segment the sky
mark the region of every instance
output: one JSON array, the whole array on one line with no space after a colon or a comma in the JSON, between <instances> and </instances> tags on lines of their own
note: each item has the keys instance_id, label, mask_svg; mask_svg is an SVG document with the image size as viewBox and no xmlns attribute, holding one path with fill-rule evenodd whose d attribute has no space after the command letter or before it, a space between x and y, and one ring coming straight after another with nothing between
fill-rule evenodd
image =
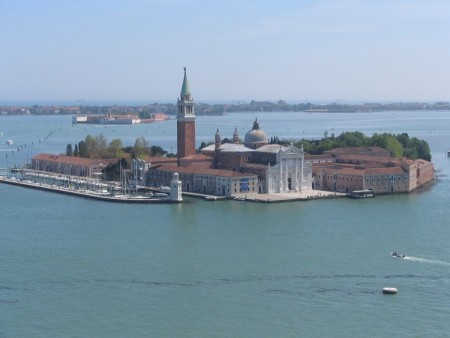
<instances>
[{"instance_id":1,"label":"sky","mask_svg":"<svg viewBox=\"0 0 450 338\"><path fill-rule=\"evenodd\" d=\"M450 1L446 0L276 0L188 0L0 0L0 101L67 100L137 100L147 102L177 101L181 89L184 66L187 70L191 92L196 102L221 101L275 100L320 102L325 101L339 102L446 101L450 101Z\"/></svg>"}]
</instances>

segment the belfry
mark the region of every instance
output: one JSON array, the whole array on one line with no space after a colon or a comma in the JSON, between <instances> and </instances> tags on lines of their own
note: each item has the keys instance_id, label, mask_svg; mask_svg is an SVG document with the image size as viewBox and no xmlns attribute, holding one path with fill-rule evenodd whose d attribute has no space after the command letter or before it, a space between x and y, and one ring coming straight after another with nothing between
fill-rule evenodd
<instances>
[{"instance_id":1,"label":"belfry","mask_svg":"<svg viewBox=\"0 0 450 338\"><path fill-rule=\"evenodd\" d=\"M184 77L180 97L177 102L178 113L177 116L177 158L180 159L196 153L195 144L195 121L194 102L190 91L186 72L186 68L184 68Z\"/></svg>"}]
</instances>

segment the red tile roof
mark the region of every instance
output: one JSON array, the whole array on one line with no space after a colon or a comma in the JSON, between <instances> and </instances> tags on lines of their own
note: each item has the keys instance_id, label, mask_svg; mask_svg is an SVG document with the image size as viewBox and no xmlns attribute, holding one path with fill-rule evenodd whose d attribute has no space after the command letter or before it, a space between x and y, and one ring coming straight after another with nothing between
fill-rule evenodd
<instances>
[{"instance_id":1,"label":"red tile roof","mask_svg":"<svg viewBox=\"0 0 450 338\"><path fill-rule=\"evenodd\" d=\"M175 173L175 172L179 173L192 174L202 174L214 176L233 177L242 177L255 176L252 174L246 174L230 170L212 169L201 167L194 166L186 167L163 166L165 165L153 168L153 170L167 171Z\"/></svg>"},{"instance_id":2,"label":"red tile roof","mask_svg":"<svg viewBox=\"0 0 450 338\"><path fill-rule=\"evenodd\" d=\"M110 159L106 160L102 159L94 159L84 158L73 156L62 155L48 154L42 153L37 155L32 158L34 160L53 162L64 164L68 164L84 166L89 166L93 165L97 163L103 163L108 164L112 161L116 161L116 159L112 160Z\"/></svg>"}]
</instances>

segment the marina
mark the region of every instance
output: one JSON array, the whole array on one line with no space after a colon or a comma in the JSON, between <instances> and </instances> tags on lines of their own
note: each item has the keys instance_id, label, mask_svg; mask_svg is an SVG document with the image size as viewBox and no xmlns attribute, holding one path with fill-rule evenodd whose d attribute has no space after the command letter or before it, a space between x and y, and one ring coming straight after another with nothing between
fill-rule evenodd
<instances>
[{"instance_id":1,"label":"marina","mask_svg":"<svg viewBox=\"0 0 450 338\"><path fill-rule=\"evenodd\" d=\"M110 182L106 183L95 179L85 178L75 176L51 174L52 173L23 169L11 169L11 175L7 170L7 176L0 176L0 183L57 193L98 200L100 201L130 203L177 203L182 201L179 199L171 199L171 190L165 193L159 192L153 192L149 189L140 189L136 186L134 190L121 185L119 182Z\"/></svg>"},{"instance_id":2,"label":"marina","mask_svg":"<svg viewBox=\"0 0 450 338\"><path fill-rule=\"evenodd\" d=\"M78 189L76 190L62 186L54 185L49 185L41 183L37 183L30 181L22 181L14 179L15 178L0 177L0 183L34 189L80 197L110 202L133 203L174 203L168 198L167 194L164 198L158 198L151 195L134 195L112 194L105 190L90 190Z\"/></svg>"}]
</instances>

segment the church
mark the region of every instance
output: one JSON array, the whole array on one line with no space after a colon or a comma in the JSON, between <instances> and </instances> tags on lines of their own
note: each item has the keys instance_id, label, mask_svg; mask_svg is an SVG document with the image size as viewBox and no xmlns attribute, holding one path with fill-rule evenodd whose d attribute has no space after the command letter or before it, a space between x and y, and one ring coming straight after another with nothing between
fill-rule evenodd
<instances>
[{"instance_id":1,"label":"church","mask_svg":"<svg viewBox=\"0 0 450 338\"><path fill-rule=\"evenodd\" d=\"M231 143L221 143L221 136L218 129L215 135L215 143L201 149L201 154L197 153L195 146L195 105L191 94L185 68L182 87L177 104L177 159L170 161L153 158L147 175L146 184L152 186L168 185L174 172L179 173L183 191L226 196L231 196L244 193L259 193L263 194L284 193L291 191L303 191L312 189L312 168L310 163L305 161L303 149L290 145L286 147L275 144L270 144L267 135L260 127L259 122L255 119L252 129L247 132L242 144L236 129L233 135Z\"/></svg>"}]
</instances>

